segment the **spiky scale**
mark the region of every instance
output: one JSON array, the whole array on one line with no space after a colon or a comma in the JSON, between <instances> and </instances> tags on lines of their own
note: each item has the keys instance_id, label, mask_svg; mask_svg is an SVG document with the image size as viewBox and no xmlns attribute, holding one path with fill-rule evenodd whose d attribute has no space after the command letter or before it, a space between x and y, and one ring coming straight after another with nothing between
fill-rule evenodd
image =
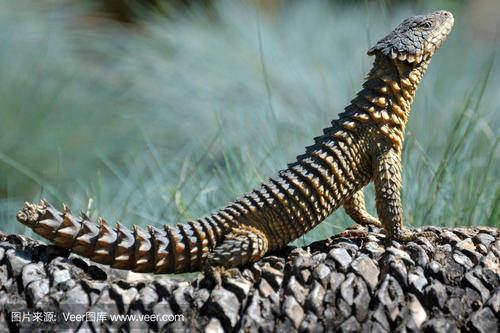
<instances>
[{"instance_id":1,"label":"spiky scale","mask_svg":"<svg viewBox=\"0 0 500 333\"><path fill-rule=\"evenodd\" d=\"M81 228L81 223L77 221L75 217L69 214L65 214L62 223L59 227L56 232L56 236L54 237L53 242L58 245L65 248L72 248L75 241L76 237L79 233Z\"/></svg>"}]
</instances>

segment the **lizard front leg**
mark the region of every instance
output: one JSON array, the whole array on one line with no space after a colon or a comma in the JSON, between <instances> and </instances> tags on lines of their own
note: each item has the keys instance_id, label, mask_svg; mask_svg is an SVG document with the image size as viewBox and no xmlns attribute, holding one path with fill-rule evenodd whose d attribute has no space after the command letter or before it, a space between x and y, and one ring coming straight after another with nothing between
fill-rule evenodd
<instances>
[{"instance_id":1,"label":"lizard front leg","mask_svg":"<svg viewBox=\"0 0 500 333\"><path fill-rule=\"evenodd\" d=\"M378 227L383 227L382 223L378 219L367 212L364 198L364 194L363 189L358 190L352 197L347 200L343 205L345 211L356 223L361 224L370 224L374 225Z\"/></svg>"},{"instance_id":2,"label":"lizard front leg","mask_svg":"<svg viewBox=\"0 0 500 333\"><path fill-rule=\"evenodd\" d=\"M373 163L374 167L374 180L376 196L376 205L378 216L383 225L389 240L392 238L406 242L416 239L416 234L403 228L403 214L400 195L400 189L402 185L400 157L396 152L390 150L378 156Z\"/></svg>"}]
</instances>

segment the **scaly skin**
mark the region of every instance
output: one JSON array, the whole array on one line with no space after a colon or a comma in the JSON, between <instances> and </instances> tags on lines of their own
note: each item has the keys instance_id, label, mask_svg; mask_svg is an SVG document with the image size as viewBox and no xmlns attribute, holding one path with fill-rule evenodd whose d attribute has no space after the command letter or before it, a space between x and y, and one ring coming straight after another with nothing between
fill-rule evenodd
<instances>
[{"instance_id":1,"label":"scaly skin","mask_svg":"<svg viewBox=\"0 0 500 333\"><path fill-rule=\"evenodd\" d=\"M135 226L132 232L117 222L114 229L99 217L97 226L84 214L77 219L65 205L61 213L43 199L41 205L27 203L25 208L17 214L17 219L56 244L97 262L140 272L173 273L199 271L205 267L214 266L230 268L258 260L267 252L281 248L310 230L342 205L355 222L383 226L389 239L408 241L415 238L415 234L404 229L400 196L401 180L401 154L404 131L415 92L432 56L449 34L454 22L452 14L444 10L428 14L408 18L390 34L378 42L367 54L375 56L375 62L362 89L328 129L293 163L258 188L213 214L184 224L164 225L164 231L150 226L147 231ZM362 188L374 180L378 219L367 213Z\"/></svg>"}]
</instances>

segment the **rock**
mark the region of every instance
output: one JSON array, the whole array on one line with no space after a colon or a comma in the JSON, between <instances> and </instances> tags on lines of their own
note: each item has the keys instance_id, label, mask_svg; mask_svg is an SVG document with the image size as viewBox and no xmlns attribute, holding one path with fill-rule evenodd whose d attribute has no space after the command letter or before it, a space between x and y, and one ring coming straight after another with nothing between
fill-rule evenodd
<instances>
[{"instance_id":1,"label":"rock","mask_svg":"<svg viewBox=\"0 0 500 333\"><path fill-rule=\"evenodd\" d=\"M462 331L494 333L500 322L500 245L498 229L483 227L453 228L423 227L422 231L431 231L439 236L431 241L422 236L407 244L395 242L393 247L384 248L385 235L377 228L357 226L343 232L341 237L309 245L308 249L284 249L238 270L232 278L223 277L219 283L208 278L178 275L154 276L147 274L132 274L100 265L89 264L76 257L67 258L67 253L21 236L6 238L0 235L0 247L4 258L0 262L0 323L16 305L30 311L51 310L59 313L70 310L75 313L83 310L107 314L166 315L167 321L131 323L113 322L109 319L86 322L78 327L92 331L117 331L135 328L154 331L221 331L273 332L282 330L319 332L327 330L373 332L455 332ZM439 237L444 231L450 231L445 237Z\"/></svg>"},{"instance_id":2,"label":"rock","mask_svg":"<svg viewBox=\"0 0 500 333\"><path fill-rule=\"evenodd\" d=\"M426 252L421 246L414 243L409 243L405 248L406 252L407 251L411 258L417 266L421 267L425 267L428 263L429 261L429 257Z\"/></svg>"},{"instance_id":3,"label":"rock","mask_svg":"<svg viewBox=\"0 0 500 333\"><path fill-rule=\"evenodd\" d=\"M113 315L122 313L119 306L118 306L116 301L110 295L110 288L108 287L103 289L100 294L96 301L91 301L91 305L88 311L90 312L94 312L98 314L100 313L104 315L107 319L112 313Z\"/></svg>"},{"instance_id":4,"label":"rock","mask_svg":"<svg viewBox=\"0 0 500 333\"><path fill-rule=\"evenodd\" d=\"M49 293L49 282L46 278L42 280L37 280L33 281L25 288L25 292L28 303L28 304L31 308L33 306L45 296Z\"/></svg>"},{"instance_id":5,"label":"rock","mask_svg":"<svg viewBox=\"0 0 500 333\"><path fill-rule=\"evenodd\" d=\"M29 264L28 264L22 268L22 283L23 287L25 287L31 283L32 281L41 280L45 278L46 278L46 276L45 271L43 267L43 263L31 263Z\"/></svg>"},{"instance_id":6,"label":"rock","mask_svg":"<svg viewBox=\"0 0 500 333\"><path fill-rule=\"evenodd\" d=\"M265 279L262 279L258 287L259 292L262 297L269 297L277 292L275 290Z\"/></svg>"},{"instance_id":7,"label":"rock","mask_svg":"<svg viewBox=\"0 0 500 333\"><path fill-rule=\"evenodd\" d=\"M415 323L417 328L420 328L422 325L427 319L427 314L425 310L415 295L409 294L408 296L409 298L409 302L408 300L407 306L410 312L410 314Z\"/></svg>"},{"instance_id":8,"label":"rock","mask_svg":"<svg viewBox=\"0 0 500 333\"><path fill-rule=\"evenodd\" d=\"M233 329L236 325L239 319L238 315L240 307L240 303L237 298L235 294L222 288L217 288L211 293L212 302L209 307L209 313L220 320L226 328L230 328Z\"/></svg>"},{"instance_id":9,"label":"rock","mask_svg":"<svg viewBox=\"0 0 500 333\"><path fill-rule=\"evenodd\" d=\"M119 308L120 313L128 313L130 305L131 305L138 295L138 291L134 288L124 289L116 285L112 285L110 289L110 295L116 302Z\"/></svg>"},{"instance_id":10,"label":"rock","mask_svg":"<svg viewBox=\"0 0 500 333\"><path fill-rule=\"evenodd\" d=\"M283 305L283 310L286 316L291 320L293 324L295 329L299 329L298 328L304 317L304 312L302 308L297 302L294 297L290 296L286 296Z\"/></svg>"},{"instance_id":11,"label":"rock","mask_svg":"<svg viewBox=\"0 0 500 333\"><path fill-rule=\"evenodd\" d=\"M283 273L280 271L271 267L267 262L262 269L262 274L263 278L267 280L269 284L274 290L278 290L280 287L283 280Z\"/></svg>"},{"instance_id":12,"label":"rock","mask_svg":"<svg viewBox=\"0 0 500 333\"><path fill-rule=\"evenodd\" d=\"M301 269L299 273L297 277L298 277L300 283L304 284L308 284L311 276L311 272L307 269Z\"/></svg>"},{"instance_id":13,"label":"rock","mask_svg":"<svg viewBox=\"0 0 500 333\"><path fill-rule=\"evenodd\" d=\"M128 322L128 327L127 329L131 332L142 332L149 331L147 330L153 327L151 326L157 326L157 321L155 320L141 320L135 319L137 320L132 320ZM137 318L141 318L138 316L144 316L144 317L148 316L141 313L138 309L132 308L129 313L132 318L134 317Z\"/></svg>"},{"instance_id":14,"label":"rock","mask_svg":"<svg viewBox=\"0 0 500 333\"><path fill-rule=\"evenodd\" d=\"M453 315L455 319L460 320L464 320L461 316L463 312L463 307L464 305L462 301L457 297L450 297L445 304L444 310Z\"/></svg>"},{"instance_id":15,"label":"rock","mask_svg":"<svg viewBox=\"0 0 500 333\"><path fill-rule=\"evenodd\" d=\"M428 281L425 277L422 267L415 267L417 268L413 270L408 273L408 279L410 286L414 288L418 295L422 295L423 293L424 287L428 285Z\"/></svg>"},{"instance_id":16,"label":"rock","mask_svg":"<svg viewBox=\"0 0 500 333\"><path fill-rule=\"evenodd\" d=\"M276 310L277 310L276 306L269 301L269 300L265 298L264 298L259 299L261 315L262 315L261 320L265 322L268 321L273 321L273 319L277 312ZM276 326L275 325L267 323L269 324L263 326L267 326L270 330L271 329ZM283 304L280 309L282 310L283 308Z\"/></svg>"},{"instance_id":17,"label":"rock","mask_svg":"<svg viewBox=\"0 0 500 333\"><path fill-rule=\"evenodd\" d=\"M154 287L150 286L147 286L139 290L139 301L143 309L147 312L149 312L159 300L159 297Z\"/></svg>"},{"instance_id":18,"label":"rock","mask_svg":"<svg viewBox=\"0 0 500 333\"><path fill-rule=\"evenodd\" d=\"M363 325L361 332L378 333L385 333L390 331L386 329L385 329L377 322L365 322Z\"/></svg>"},{"instance_id":19,"label":"rock","mask_svg":"<svg viewBox=\"0 0 500 333\"><path fill-rule=\"evenodd\" d=\"M344 320L352 314L353 310L352 302L350 305L344 298L338 296L336 306L334 310L335 312L335 317L337 317L342 320Z\"/></svg>"},{"instance_id":20,"label":"rock","mask_svg":"<svg viewBox=\"0 0 500 333\"><path fill-rule=\"evenodd\" d=\"M401 285L406 286L408 285L408 275L406 266L403 260L400 259L400 257L388 256L382 261L381 265L384 273L390 271L392 274Z\"/></svg>"},{"instance_id":21,"label":"rock","mask_svg":"<svg viewBox=\"0 0 500 333\"><path fill-rule=\"evenodd\" d=\"M498 317L500 317L500 289L497 289L496 293L489 299L486 305L488 305L494 312L497 316Z\"/></svg>"},{"instance_id":22,"label":"rock","mask_svg":"<svg viewBox=\"0 0 500 333\"><path fill-rule=\"evenodd\" d=\"M449 318L441 316L432 318L424 323L422 327L422 331L428 333L426 332L432 333L430 332L443 333L458 333L459 331L455 322Z\"/></svg>"},{"instance_id":23,"label":"rock","mask_svg":"<svg viewBox=\"0 0 500 333\"><path fill-rule=\"evenodd\" d=\"M278 324L277 329L277 331L281 332L285 332L296 331L296 327L295 329L293 322L288 318L286 316L282 322Z\"/></svg>"},{"instance_id":24,"label":"rock","mask_svg":"<svg viewBox=\"0 0 500 333\"><path fill-rule=\"evenodd\" d=\"M85 291L89 295L91 304L94 304L104 292L107 288L109 286L105 283L98 281L82 280L80 284Z\"/></svg>"},{"instance_id":25,"label":"rock","mask_svg":"<svg viewBox=\"0 0 500 333\"><path fill-rule=\"evenodd\" d=\"M285 289L285 294L294 296L298 303L300 304L304 304L308 291L300 284L299 284L295 278L295 276L291 276L291 277Z\"/></svg>"},{"instance_id":26,"label":"rock","mask_svg":"<svg viewBox=\"0 0 500 333\"><path fill-rule=\"evenodd\" d=\"M167 301L163 300L162 300L157 303L153 305L152 312L154 314L160 314L166 318L166 319L170 319L174 320L175 318L175 314L170 305ZM167 325L172 321L168 320L162 320L157 322L158 330L162 329L162 328Z\"/></svg>"},{"instance_id":27,"label":"rock","mask_svg":"<svg viewBox=\"0 0 500 333\"><path fill-rule=\"evenodd\" d=\"M333 272L332 272L329 277L329 288L334 291L337 290L342 283L345 279L345 275L341 273Z\"/></svg>"},{"instance_id":28,"label":"rock","mask_svg":"<svg viewBox=\"0 0 500 333\"><path fill-rule=\"evenodd\" d=\"M385 309L384 305L381 303L379 303L374 311L373 310L372 318L382 327L384 331L388 331L390 330L390 326Z\"/></svg>"},{"instance_id":29,"label":"rock","mask_svg":"<svg viewBox=\"0 0 500 333\"><path fill-rule=\"evenodd\" d=\"M285 265L285 261L283 257L273 256L274 255L270 255L265 257L262 259L262 262L269 263L270 266L279 271L281 271L284 269ZM290 250L292 250L295 248L291 247L284 247L287 248Z\"/></svg>"},{"instance_id":30,"label":"rock","mask_svg":"<svg viewBox=\"0 0 500 333\"><path fill-rule=\"evenodd\" d=\"M210 333L224 333L225 331L222 326L220 322L217 318L212 318L209 323L205 328L205 332Z\"/></svg>"},{"instance_id":31,"label":"rock","mask_svg":"<svg viewBox=\"0 0 500 333\"><path fill-rule=\"evenodd\" d=\"M454 233L450 231L446 230L444 230L440 235L441 238L447 243L454 245L461 241L461 238Z\"/></svg>"},{"instance_id":32,"label":"rock","mask_svg":"<svg viewBox=\"0 0 500 333\"><path fill-rule=\"evenodd\" d=\"M308 313L305 317L300 326L300 331L311 332L316 332L320 333L325 331L325 327L323 326L321 321L316 315L312 313Z\"/></svg>"},{"instance_id":33,"label":"rock","mask_svg":"<svg viewBox=\"0 0 500 333\"><path fill-rule=\"evenodd\" d=\"M438 245L437 248L437 254L442 254L451 253L453 249L451 245L452 244L444 243L446 244Z\"/></svg>"},{"instance_id":34,"label":"rock","mask_svg":"<svg viewBox=\"0 0 500 333\"><path fill-rule=\"evenodd\" d=\"M172 303L175 309L179 311L181 313L187 313L192 309L191 302L192 297L191 296L192 289L179 286L173 291L172 296Z\"/></svg>"},{"instance_id":35,"label":"rock","mask_svg":"<svg viewBox=\"0 0 500 333\"><path fill-rule=\"evenodd\" d=\"M52 285L57 285L61 283L64 283L71 279L71 275L69 270L67 269L56 269L51 272L52 281Z\"/></svg>"},{"instance_id":36,"label":"rock","mask_svg":"<svg viewBox=\"0 0 500 333\"><path fill-rule=\"evenodd\" d=\"M429 303L429 307L432 307L432 305L435 305L442 309L447 299L447 294L446 289L439 281L435 280L433 280L429 286L424 289L425 297L428 301Z\"/></svg>"},{"instance_id":37,"label":"rock","mask_svg":"<svg viewBox=\"0 0 500 333\"><path fill-rule=\"evenodd\" d=\"M433 260L431 261L430 261L426 267L426 275L433 275L431 276L436 277L439 275L441 267L439 263Z\"/></svg>"},{"instance_id":38,"label":"rock","mask_svg":"<svg viewBox=\"0 0 500 333\"><path fill-rule=\"evenodd\" d=\"M471 250L475 250L476 248L471 238L466 238L466 239L459 241L455 246L458 250L462 250L466 249Z\"/></svg>"},{"instance_id":39,"label":"rock","mask_svg":"<svg viewBox=\"0 0 500 333\"><path fill-rule=\"evenodd\" d=\"M367 317L369 313L370 297L366 283L361 279L357 278L354 285L355 289L354 308L354 313L356 318L359 322L363 322Z\"/></svg>"},{"instance_id":40,"label":"rock","mask_svg":"<svg viewBox=\"0 0 500 333\"><path fill-rule=\"evenodd\" d=\"M401 287L398 282L394 277L390 276L386 276L385 278L376 292L375 295L379 302L385 306L389 311L390 314L395 308L400 301L405 298L404 293Z\"/></svg>"},{"instance_id":41,"label":"rock","mask_svg":"<svg viewBox=\"0 0 500 333\"><path fill-rule=\"evenodd\" d=\"M313 271L313 279L317 281L319 280L323 286L324 287L326 287L328 283L328 277L331 271L329 267L321 262Z\"/></svg>"},{"instance_id":42,"label":"rock","mask_svg":"<svg viewBox=\"0 0 500 333\"><path fill-rule=\"evenodd\" d=\"M477 247L477 251L481 254L483 255L488 253L488 249L485 245L481 244L478 244Z\"/></svg>"},{"instance_id":43,"label":"rock","mask_svg":"<svg viewBox=\"0 0 500 333\"><path fill-rule=\"evenodd\" d=\"M353 271L359 275L367 282L369 287L373 291L378 283L378 280L380 272L379 268L375 264L372 259L370 259L366 254L362 254L352 262L351 266Z\"/></svg>"},{"instance_id":44,"label":"rock","mask_svg":"<svg viewBox=\"0 0 500 333\"><path fill-rule=\"evenodd\" d=\"M129 281L133 282L138 281L148 281L146 280L152 281L154 280L152 276L148 274L134 272L132 271L127 271L126 274L126 280Z\"/></svg>"},{"instance_id":45,"label":"rock","mask_svg":"<svg viewBox=\"0 0 500 333\"><path fill-rule=\"evenodd\" d=\"M317 266L317 265L322 263L326 260L327 256L327 254L325 253L316 253L318 254L314 254L311 258L312 262L313 265Z\"/></svg>"},{"instance_id":46,"label":"rock","mask_svg":"<svg viewBox=\"0 0 500 333\"><path fill-rule=\"evenodd\" d=\"M335 304L336 302L336 296L334 291L327 289L326 288L325 293L324 302L326 307L329 307Z\"/></svg>"},{"instance_id":47,"label":"rock","mask_svg":"<svg viewBox=\"0 0 500 333\"><path fill-rule=\"evenodd\" d=\"M90 304L88 295L84 290L81 285L77 285L68 291L64 295L64 299L60 303L67 311L69 313L77 315L78 314L85 314L87 311Z\"/></svg>"},{"instance_id":48,"label":"rock","mask_svg":"<svg viewBox=\"0 0 500 333\"><path fill-rule=\"evenodd\" d=\"M251 297L251 299L247 308L246 314L248 315L244 317L242 321L242 328L244 329L247 327L253 327L252 323L258 322L262 317L261 310L258 297Z\"/></svg>"},{"instance_id":49,"label":"rock","mask_svg":"<svg viewBox=\"0 0 500 333\"><path fill-rule=\"evenodd\" d=\"M3 266L4 267L0 267L0 288L9 289L11 289L7 287L8 285L9 284L13 284L11 283L13 282L9 283L9 280L14 280L9 278L8 270Z\"/></svg>"},{"instance_id":50,"label":"rock","mask_svg":"<svg viewBox=\"0 0 500 333\"><path fill-rule=\"evenodd\" d=\"M496 274L492 271L486 268L479 269L475 268L474 271L479 280L480 279L484 285L488 290L488 291L492 289L492 287L500 284L500 275Z\"/></svg>"},{"instance_id":51,"label":"rock","mask_svg":"<svg viewBox=\"0 0 500 333\"><path fill-rule=\"evenodd\" d=\"M462 302L463 301L474 310L476 310L482 307L483 305L481 298L481 295L475 290L469 287L465 287L465 297L462 298Z\"/></svg>"},{"instance_id":52,"label":"rock","mask_svg":"<svg viewBox=\"0 0 500 333\"><path fill-rule=\"evenodd\" d=\"M342 297L347 303L350 307L353 303L354 299L354 290L352 287L355 277L354 273L349 273L347 276L346 280L341 284L340 289L340 294Z\"/></svg>"},{"instance_id":53,"label":"rock","mask_svg":"<svg viewBox=\"0 0 500 333\"><path fill-rule=\"evenodd\" d=\"M489 307L485 307L480 310L475 312L472 316L468 324L469 328L474 332L485 333L498 333L499 329L498 317L496 317Z\"/></svg>"},{"instance_id":54,"label":"rock","mask_svg":"<svg viewBox=\"0 0 500 333\"><path fill-rule=\"evenodd\" d=\"M480 293L481 297L483 303L487 301L490 295L490 294L487 288L483 285L479 279L474 276L473 272L468 271L465 275L465 281L472 287L477 291Z\"/></svg>"},{"instance_id":55,"label":"rock","mask_svg":"<svg viewBox=\"0 0 500 333\"><path fill-rule=\"evenodd\" d=\"M89 265L86 271L86 272L92 279L104 281L108 279L108 277L105 271L96 265ZM115 272L116 272L116 270L112 271Z\"/></svg>"},{"instance_id":56,"label":"rock","mask_svg":"<svg viewBox=\"0 0 500 333\"><path fill-rule=\"evenodd\" d=\"M6 251L6 257L8 265L9 273L12 276L17 277L22 273L23 267L27 265L32 263L32 258L25 252L11 249Z\"/></svg>"},{"instance_id":57,"label":"rock","mask_svg":"<svg viewBox=\"0 0 500 333\"><path fill-rule=\"evenodd\" d=\"M210 297L210 291L206 289L198 289L200 290L195 290L195 294L194 296L193 303L196 307L198 309L202 309L205 304L206 304Z\"/></svg>"},{"instance_id":58,"label":"rock","mask_svg":"<svg viewBox=\"0 0 500 333\"><path fill-rule=\"evenodd\" d=\"M473 264L473 265L477 265L483 256L480 252L473 250L467 249L463 249L461 252L468 257Z\"/></svg>"},{"instance_id":59,"label":"rock","mask_svg":"<svg viewBox=\"0 0 500 333\"><path fill-rule=\"evenodd\" d=\"M495 237L489 234L480 232L473 237L473 241L479 243L483 245L487 248L495 241Z\"/></svg>"},{"instance_id":60,"label":"rock","mask_svg":"<svg viewBox=\"0 0 500 333\"><path fill-rule=\"evenodd\" d=\"M492 253L488 253L484 258L482 261L484 267L490 270L498 276L500 276L500 256L496 256L496 255Z\"/></svg>"},{"instance_id":61,"label":"rock","mask_svg":"<svg viewBox=\"0 0 500 333\"><path fill-rule=\"evenodd\" d=\"M394 247L390 247L386 249L386 254L394 256L398 260L402 260L405 264L412 265L412 266L415 265L415 262L413 261L408 253L402 250L398 249Z\"/></svg>"},{"instance_id":62,"label":"rock","mask_svg":"<svg viewBox=\"0 0 500 333\"><path fill-rule=\"evenodd\" d=\"M342 324L339 329L342 332L359 332L361 328L361 326L354 316L352 316L342 323Z\"/></svg>"},{"instance_id":63,"label":"rock","mask_svg":"<svg viewBox=\"0 0 500 333\"><path fill-rule=\"evenodd\" d=\"M467 269L470 269L473 265L473 263L468 256L467 256L461 252L455 252L453 255L453 259L459 264L463 266Z\"/></svg>"},{"instance_id":64,"label":"rock","mask_svg":"<svg viewBox=\"0 0 500 333\"><path fill-rule=\"evenodd\" d=\"M339 266L337 267L340 271L345 272L349 266L352 261L352 257L349 254L346 249L342 248L335 248L329 252L329 256L333 258L338 264Z\"/></svg>"},{"instance_id":65,"label":"rock","mask_svg":"<svg viewBox=\"0 0 500 333\"><path fill-rule=\"evenodd\" d=\"M442 265L441 269L440 276L438 277L440 281L446 284L454 285L459 284L462 279L464 274L468 269L462 265L459 264L454 261L446 260L444 264Z\"/></svg>"},{"instance_id":66,"label":"rock","mask_svg":"<svg viewBox=\"0 0 500 333\"><path fill-rule=\"evenodd\" d=\"M352 257L359 249L359 245L354 242L351 239L345 238L340 237L340 238L334 240L332 243L336 248L342 248L347 250Z\"/></svg>"},{"instance_id":67,"label":"rock","mask_svg":"<svg viewBox=\"0 0 500 333\"><path fill-rule=\"evenodd\" d=\"M168 278L163 278L159 279L154 279L153 284L160 297L167 298L171 296L172 292L176 285L175 281Z\"/></svg>"},{"instance_id":68,"label":"rock","mask_svg":"<svg viewBox=\"0 0 500 333\"><path fill-rule=\"evenodd\" d=\"M337 311L332 308L334 307L328 307L324 312L322 316L323 316L324 320L328 323L332 323L334 320L337 314ZM328 292L327 293L328 295Z\"/></svg>"},{"instance_id":69,"label":"rock","mask_svg":"<svg viewBox=\"0 0 500 333\"><path fill-rule=\"evenodd\" d=\"M320 315L323 311L323 301L325 294L325 290L319 282L315 281L312 289L306 299L306 307L308 307L318 315Z\"/></svg>"},{"instance_id":70,"label":"rock","mask_svg":"<svg viewBox=\"0 0 500 333\"><path fill-rule=\"evenodd\" d=\"M236 294L236 295L240 301L243 301L249 294L251 287L252 289L252 285L249 281L233 279L234 278L229 278L225 280L224 281L224 287Z\"/></svg>"}]
</instances>

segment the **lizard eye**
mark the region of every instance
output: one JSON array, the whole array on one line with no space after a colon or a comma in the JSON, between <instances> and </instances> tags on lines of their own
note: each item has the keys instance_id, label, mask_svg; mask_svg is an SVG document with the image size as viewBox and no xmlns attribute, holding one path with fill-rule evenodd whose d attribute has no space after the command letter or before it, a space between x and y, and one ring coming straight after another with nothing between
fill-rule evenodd
<instances>
[{"instance_id":1,"label":"lizard eye","mask_svg":"<svg viewBox=\"0 0 500 333\"><path fill-rule=\"evenodd\" d=\"M432 26L432 24L428 21L424 22L419 26L422 27L423 29L427 29L426 30L431 28Z\"/></svg>"}]
</instances>

